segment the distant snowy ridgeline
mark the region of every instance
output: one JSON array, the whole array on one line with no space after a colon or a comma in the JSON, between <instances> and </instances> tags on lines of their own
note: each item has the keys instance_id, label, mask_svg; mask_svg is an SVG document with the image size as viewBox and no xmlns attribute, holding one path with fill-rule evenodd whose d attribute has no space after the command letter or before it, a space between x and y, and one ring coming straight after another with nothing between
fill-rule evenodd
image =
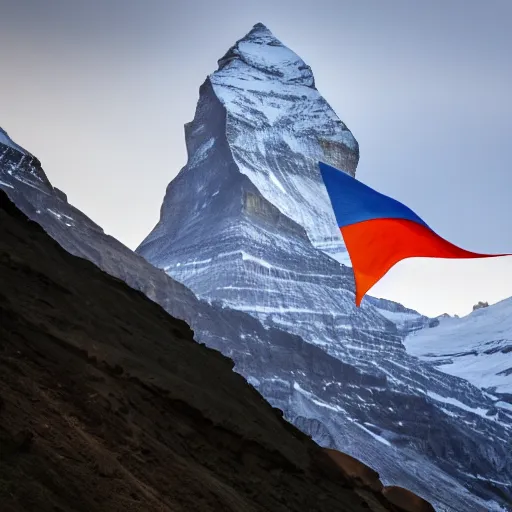
<instances>
[{"instance_id":1,"label":"distant snowy ridgeline","mask_svg":"<svg viewBox=\"0 0 512 512\"><path fill-rule=\"evenodd\" d=\"M512 297L489 307L476 310L462 318L440 317L440 324L436 328L421 330L409 335L404 342L407 350L410 354L435 364L439 370L465 379L482 389L498 394L512 394Z\"/></svg>"}]
</instances>

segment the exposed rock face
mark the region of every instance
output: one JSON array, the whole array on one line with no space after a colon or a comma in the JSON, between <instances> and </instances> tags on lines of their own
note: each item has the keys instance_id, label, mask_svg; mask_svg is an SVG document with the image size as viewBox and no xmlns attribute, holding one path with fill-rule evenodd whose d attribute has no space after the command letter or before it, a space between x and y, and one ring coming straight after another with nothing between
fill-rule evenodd
<instances>
[{"instance_id":1,"label":"exposed rock face","mask_svg":"<svg viewBox=\"0 0 512 512\"><path fill-rule=\"evenodd\" d=\"M478 303L473 306L473 311L484 308L489 307L489 306L488 302L479 301Z\"/></svg>"},{"instance_id":2,"label":"exposed rock face","mask_svg":"<svg viewBox=\"0 0 512 512\"><path fill-rule=\"evenodd\" d=\"M201 87L195 118L185 128L188 162L167 189L158 224L138 249L139 253L212 304L249 313L270 331L276 328L297 336L296 342L268 346L253 338L250 343L216 339L214 345L234 358L238 370L290 419L322 442L353 455L377 470L384 482L402 485L429 499L442 510L491 510L512 480L512 458L507 446L510 435L511 418L486 415L494 409L494 400L466 382L438 372L407 354L402 343L404 334L434 322L404 307L369 298L359 310L354 307L353 276L316 163L321 160L354 174L359 152L354 137L316 90L311 70L298 56L279 42L264 26L258 25L245 37L234 45Z\"/></svg>"},{"instance_id":3,"label":"exposed rock face","mask_svg":"<svg viewBox=\"0 0 512 512\"><path fill-rule=\"evenodd\" d=\"M435 511L431 504L407 490L396 486L384 487L383 493L391 502L402 509L407 512L435 512Z\"/></svg>"},{"instance_id":4,"label":"exposed rock face","mask_svg":"<svg viewBox=\"0 0 512 512\"><path fill-rule=\"evenodd\" d=\"M378 473L368 466L362 463L356 459L348 455L332 449L325 449L326 454L330 457L349 479L353 480L359 483L362 487L366 487L380 493L383 489L383 485L379 478Z\"/></svg>"}]
</instances>

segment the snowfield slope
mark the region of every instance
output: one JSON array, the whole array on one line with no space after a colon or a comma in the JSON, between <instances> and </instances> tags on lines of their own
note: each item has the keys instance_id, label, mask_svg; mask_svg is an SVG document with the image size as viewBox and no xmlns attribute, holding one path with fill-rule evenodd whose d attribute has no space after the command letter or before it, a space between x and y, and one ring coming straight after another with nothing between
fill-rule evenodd
<instances>
[{"instance_id":1,"label":"snowfield slope","mask_svg":"<svg viewBox=\"0 0 512 512\"><path fill-rule=\"evenodd\" d=\"M476 386L500 398L496 405L512 416L512 297L491 306L479 309L462 318L442 317L437 327L416 332L408 336L404 342L408 352L424 361L429 362L440 370L448 374L464 378Z\"/></svg>"}]
</instances>

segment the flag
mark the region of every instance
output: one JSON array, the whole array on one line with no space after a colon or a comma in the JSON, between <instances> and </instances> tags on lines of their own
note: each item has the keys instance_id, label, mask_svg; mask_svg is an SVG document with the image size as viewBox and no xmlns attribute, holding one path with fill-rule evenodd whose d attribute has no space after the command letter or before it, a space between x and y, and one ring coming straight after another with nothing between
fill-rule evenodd
<instances>
[{"instance_id":1,"label":"flag","mask_svg":"<svg viewBox=\"0 0 512 512\"><path fill-rule=\"evenodd\" d=\"M333 208L337 223L343 237L351 260L355 278L356 290L356 305L359 306L363 297L395 264L404 259L412 257L451 258L479 258L505 256L509 254L478 254L457 247L437 234L412 210L400 202L376 191L344 172L320 162L320 170Z\"/></svg>"}]
</instances>

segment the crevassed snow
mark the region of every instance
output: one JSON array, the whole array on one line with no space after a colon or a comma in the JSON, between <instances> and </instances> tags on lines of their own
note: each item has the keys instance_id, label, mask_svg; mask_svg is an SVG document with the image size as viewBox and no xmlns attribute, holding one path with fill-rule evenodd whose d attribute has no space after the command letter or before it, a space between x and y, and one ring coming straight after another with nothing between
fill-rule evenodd
<instances>
[{"instance_id":1,"label":"crevassed snow","mask_svg":"<svg viewBox=\"0 0 512 512\"><path fill-rule=\"evenodd\" d=\"M507 375L506 371L512 369L512 297L485 308L479 309L462 318L445 318L437 327L421 330L407 336L404 343L409 353L424 360L432 362L443 372L463 378L481 388L495 388L494 393L512 393L512 374Z\"/></svg>"}]
</instances>

